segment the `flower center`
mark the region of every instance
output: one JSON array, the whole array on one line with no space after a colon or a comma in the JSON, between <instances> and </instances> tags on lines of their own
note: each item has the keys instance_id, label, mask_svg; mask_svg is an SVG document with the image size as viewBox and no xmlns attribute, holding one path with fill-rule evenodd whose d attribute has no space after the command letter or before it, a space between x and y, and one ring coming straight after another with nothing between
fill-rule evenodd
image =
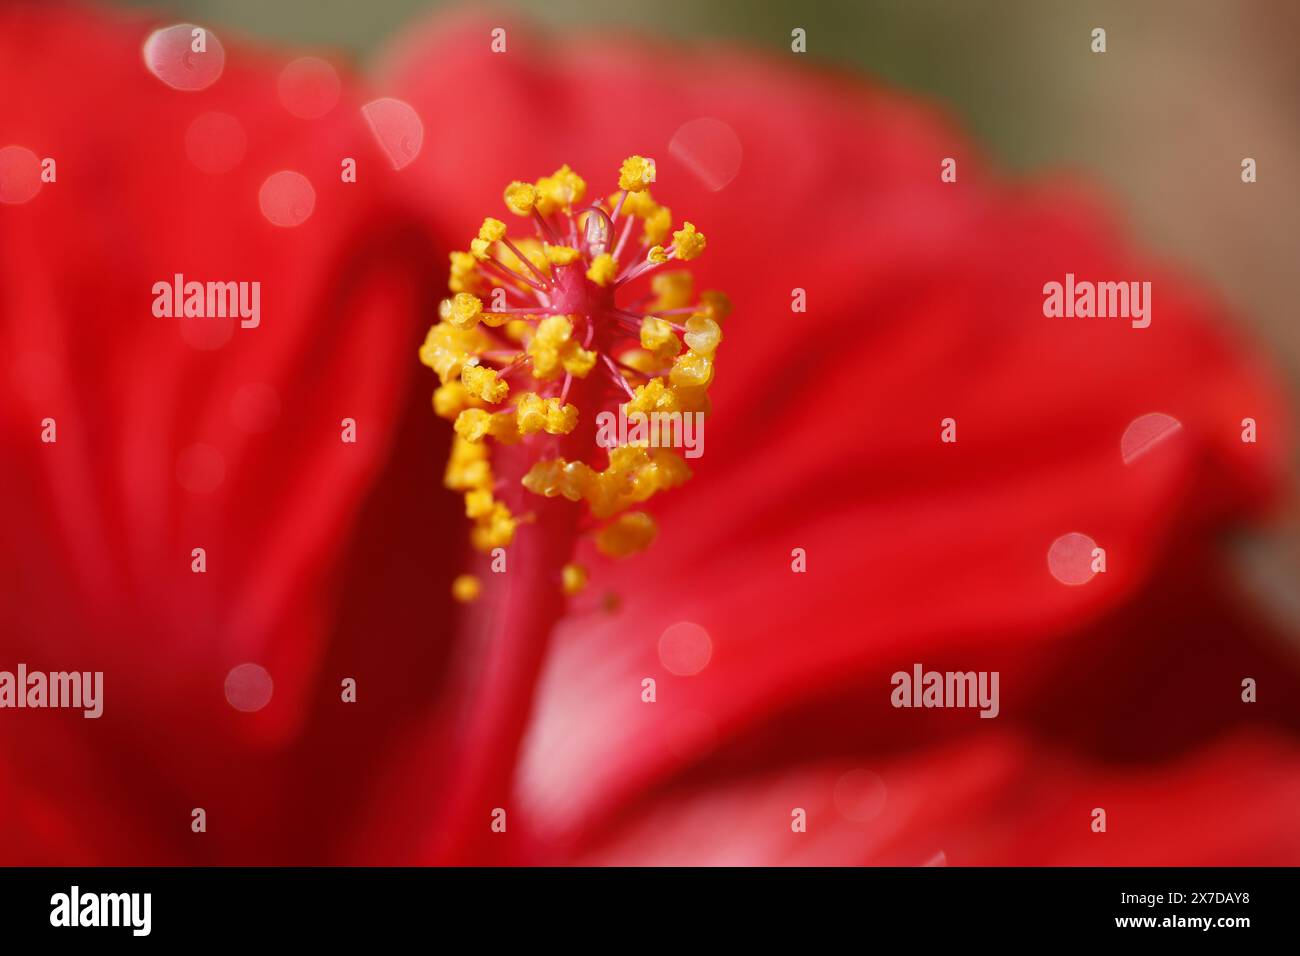
<instances>
[{"instance_id":1,"label":"flower center","mask_svg":"<svg viewBox=\"0 0 1300 956\"><path fill-rule=\"evenodd\" d=\"M466 252L452 252L449 286L454 295L440 304L440 321L430 329L419 356L442 380L432 399L436 413L454 421L456 436L445 478L446 487L463 492L475 547L493 553L510 545L521 520L512 509L519 487L541 496L586 502L591 517L606 524L593 530L598 551L619 558L648 546L656 530L648 513L628 509L690 478L685 462L670 449L639 444L591 451L605 460L564 459L583 435L594 435L595 416L616 406L639 413L706 413L721 322L731 307L723 294L706 291L696 298L689 271L658 271L671 260L691 261L705 249L706 239L689 221L674 232L671 211L651 198L648 185L656 180L654 161L634 156L622 163L617 190L606 201L582 205L587 183L566 166L534 183L512 182L503 193L507 209L530 224L533 235L511 238L504 222L487 217ZM532 463L517 485L495 477L487 439L503 445L523 445ZM453 593L470 600L478 589L461 580ZM567 591L587 575L569 570L563 577ZM581 416L587 427L574 433Z\"/></svg>"},{"instance_id":2,"label":"flower center","mask_svg":"<svg viewBox=\"0 0 1300 956\"><path fill-rule=\"evenodd\" d=\"M600 323L597 318L613 309L615 298L613 289L599 286L587 278L580 264L556 267L553 271L553 286L549 297L551 306L556 313L584 319L582 324L596 326L598 335Z\"/></svg>"}]
</instances>

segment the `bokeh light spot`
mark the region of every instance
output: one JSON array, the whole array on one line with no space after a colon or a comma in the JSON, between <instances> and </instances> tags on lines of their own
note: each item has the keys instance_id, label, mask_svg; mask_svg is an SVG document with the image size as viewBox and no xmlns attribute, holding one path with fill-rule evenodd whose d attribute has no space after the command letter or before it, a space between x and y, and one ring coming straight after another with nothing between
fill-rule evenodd
<instances>
[{"instance_id":1,"label":"bokeh light spot","mask_svg":"<svg viewBox=\"0 0 1300 956\"><path fill-rule=\"evenodd\" d=\"M259 193L259 205L264 216L275 225L288 228L299 226L310 217L314 209L316 198L315 190L306 176L294 171L286 170L272 174L264 181Z\"/></svg>"},{"instance_id":2,"label":"bokeh light spot","mask_svg":"<svg viewBox=\"0 0 1300 956\"><path fill-rule=\"evenodd\" d=\"M1121 454L1125 464L1131 464L1159 444L1181 431L1182 425L1178 420L1164 413L1148 413L1133 420L1126 429L1121 439Z\"/></svg>"},{"instance_id":3,"label":"bokeh light spot","mask_svg":"<svg viewBox=\"0 0 1300 956\"><path fill-rule=\"evenodd\" d=\"M710 636L704 628L692 622L679 622L668 627L661 635L658 645L658 653L662 666L671 673L678 676L693 676L702 671L710 661L712 653L712 644Z\"/></svg>"},{"instance_id":4,"label":"bokeh light spot","mask_svg":"<svg viewBox=\"0 0 1300 956\"><path fill-rule=\"evenodd\" d=\"M739 138L731 126L716 118L704 117L687 122L679 127L669 143L669 152L708 189L716 192L727 186L739 172L743 157L743 148Z\"/></svg>"},{"instance_id":5,"label":"bokeh light spot","mask_svg":"<svg viewBox=\"0 0 1300 956\"><path fill-rule=\"evenodd\" d=\"M421 150L424 133L423 123L413 107L403 101L393 98L380 98L366 104L360 108L379 144L395 169L400 170L415 160Z\"/></svg>"},{"instance_id":6,"label":"bokeh light spot","mask_svg":"<svg viewBox=\"0 0 1300 956\"><path fill-rule=\"evenodd\" d=\"M10 145L0 148L0 202L8 204L22 204L34 198L41 189L41 160L35 153L23 146Z\"/></svg>"},{"instance_id":7,"label":"bokeh light spot","mask_svg":"<svg viewBox=\"0 0 1300 956\"><path fill-rule=\"evenodd\" d=\"M1047 556L1049 571L1055 579L1064 584L1074 586L1085 584L1095 576L1092 566L1093 558L1092 553L1097 544L1090 536L1076 532L1071 532L1057 538L1049 548Z\"/></svg>"},{"instance_id":8,"label":"bokeh light spot","mask_svg":"<svg viewBox=\"0 0 1300 956\"><path fill-rule=\"evenodd\" d=\"M227 675L224 684L224 693L229 704L238 711L249 713L261 710L270 702L273 692L273 681L266 669L254 663L245 663L232 668Z\"/></svg>"},{"instance_id":9,"label":"bokeh light spot","mask_svg":"<svg viewBox=\"0 0 1300 956\"><path fill-rule=\"evenodd\" d=\"M193 24L183 23L155 30L145 41L143 49L144 62L149 71L171 88L183 91L195 91L204 89L216 82L223 72L225 60L224 48L213 32ZM203 51L196 51L195 30L201 30Z\"/></svg>"},{"instance_id":10,"label":"bokeh light spot","mask_svg":"<svg viewBox=\"0 0 1300 956\"><path fill-rule=\"evenodd\" d=\"M281 71L278 81L278 90L281 103L290 114L303 119L315 119L323 116L333 109L339 100L341 85L338 73L330 63L317 57L302 57L291 62Z\"/></svg>"}]
</instances>

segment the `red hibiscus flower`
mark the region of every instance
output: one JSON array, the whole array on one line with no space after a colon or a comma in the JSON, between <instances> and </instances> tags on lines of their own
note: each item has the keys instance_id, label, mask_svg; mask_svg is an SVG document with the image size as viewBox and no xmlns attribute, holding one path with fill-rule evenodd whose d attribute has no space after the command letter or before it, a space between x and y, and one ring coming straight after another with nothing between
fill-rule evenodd
<instances>
[{"instance_id":1,"label":"red hibiscus flower","mask_svg":"<svg viewBox=\"0 0 1300 956\"><path fill-rule=\"evenodd\" d=\"M1 143L23 146L0 171L12 200L41 157L57 160L57 180L0 209L7 482L0 666L105 672L102 718L43 710L0 711L0 827L8 863L1270 863L1297 859L1296 673L1231 586L1220 556L1225 532L1262 516L1276 493L1286 425L1271 381L1230 333L1209 291L1127 247L1114 223L1066 183L1021 187L998 180L945 121L889 92L747 53L537 35L511 25L501 54L482 20L445 21L407 38L374 89L413 106L426 140L398 137L349 80L328 110L329 72L228 46L220 77L199 91L172 90L140 62L141 44L157 24L21 6L4 11ZM704 452L689 482L651 500L659 535L645 553L609 562L580 540L576 505L538 498L537 518L514 529L506 574L485 573L477 602L454 605L450 582L473 565L462 501L441 488L452 430L428 408L436 379L414 359L442 296L447 253L465 248L510 181L533 182L568 163L604 198L625 156L657 155L656 198L709 236L694 281L730 295ZM1152 324L1044 317L1043 285L1066 276L1152 282ZM174 277L263 283L259 325L150 315L153 284ZM999 714L891 707L891 675L919 666L1000 674ZM566 603L559 572L575 550L591 581ZM943 158L958 159L958 182L940 180ZM1270 690L1243 704L1245 677ZM529 444L500 453L523 470ZM1267 438L1240 440L1245 417Z\"/></svg>"}]
</instances>

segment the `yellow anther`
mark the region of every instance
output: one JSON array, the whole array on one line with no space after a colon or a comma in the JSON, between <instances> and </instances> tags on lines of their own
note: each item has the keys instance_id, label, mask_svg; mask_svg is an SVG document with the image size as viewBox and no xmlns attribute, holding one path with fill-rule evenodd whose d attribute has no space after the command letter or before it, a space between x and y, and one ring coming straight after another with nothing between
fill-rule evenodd
<instances>
[{"instance_id":1,"label":"yellow anther","mask_svg":"<svg viewBox=\"0 0 1300 956\"><path fill-rule=\"evenodd\" d=\"M680 390L664 383L663 378L656 377L632 390L632 396L627 403L628 415L637 410L647 415L657 411L664 412L682 411L681 402L679 396Z\"/></svg>"},{"instance_id":2,"label":"yellow anther","mask_svg":"<svg viewBox=\"0 0 1300 956\"><path fill-rule=\"evenodd\" d=\"M451 592L454 599L461 603L470 603L478 599L481 593L481 582L475 575L463 574L456 577L452 583Z\"/></svg>"},{"instance_id":3,"label":"yellow anther","mask_svg":"<svg viewBox=\"0 0 1300 956\"><path fill-rule=\"evenodd\" d=\"M640 332L640 343L643 348L649 350L660 363L665 362L678 354L682 347L671 325L666 321L654 316L646 316L642 321Z\"/></svg>"},{"instance_id":4,"label":"yellow anther","mask_svg":"<svg viewBox=\"0 0 1300 956\"><path fill-rule=\"evenodd\" d=\"M706 290L701 295L700 313L716 321L720 322L731 314L733 307L731 301L723 292L715 290Z\"/></svg>"},{"instance_id":5,"label":"yellow anther","mask_svg":"<svg viewBox=\"0 0 1300 956\"><path fill-rule=\"evenodd\" d=\"M488 428L488 434L502 444L516 444L520 439L520 435L513 410L494 413L491 417Z\"/></svg>"},{"instance_id":6,"label":"yellow anther","mask_svg":"<svg viewBox=\"0 0 1300 956\"><path fill-rule=\"evenodd\" d=\"M672 226L672 219L671 210L667 207L659 206L652 213L645 217L644 238L647 243L654 245L662 244L670 233Z\"/></svg>"},{"instance_id":7,"label":"yellow anther","mask_svg":"<svg viewBox=\"0 0 1300 956\"><path fill-rule=\"evenodd\" d=\"M581 258L581 253L576 249L566 246L554 246L547 244L545 250L547 260L554 265L561 266L569 265Z\"/></svg>"},{"instance_id":8,"label":"yellow anther","mask_svg":"<svg viewBox=\"0 0 1300 956\"><path fill-rule=\"evenodd\" d=\"M630 368L648 375L658 370L660 364L649 351L638 348L633 348L625 351L619 356L619 361Z\"/></svg>"},{"instance_id":9,"label":"yellow anther","mask_svg":"<svg viewBox=\"0 0 1300 956\"><path fill-rule=\"evenodd\" d=\"M562 496L571 501L580 501L594 490L596 472L582 461L567 462L561 458L536 462L520 482L532 493L548 497Z\"/></svg>"},{"instance_id":10,"label":"yellow anther","mask_svg":"<svg viewBox=\"0 0 1300 956\"><path fill-rule=\"evenodd\" d=\"M483 291L485 283L483 278L477 269L477 261L471 253L456 250L449 255L451 265L448 286L453 293L462 292L477 294Z\"/></svg>"},{"instance_id":11,"label":"yellow anther","mask_svg":"<svg viewBox=\"0 0 1300 956\"><path fill-rule=\"evenodd\" d=\"M546 380L558 376L560 368L560 349L569 342L572 331L572 323L567 316L550 316L541 322L527 347L527 351L532 360L534 377L540 380Z\"/></svg>"},{"instance_id":12,"label":"yellow anther","mask_svg":"<svg viewBox=\"0 0 1300 956\"><path fill-rule=\"evenodd\" d=\"M440 317L458 330L465 331L472 329L478 324L482 311L482 301L476 296L464 292L456 294L452 299L443 300L440 306Z\"/></svg>"},{"instance_id":13,"label":"yellow anther","mask_svg":"<svg viewBox=\"0 0 1300 956\"><path fill-rule=\"evenodd\" d=\"M488 435L492 417L491 413L479 408L470 408L461 412L457 417L453 426L456 434L466 441L479 443Z\"/></svg>"},{"instance_id":14,"label":"yellow anther","mask_svg":"<svg viewBox=\"0 0 1300 956\"><path fill-rule=\"evenodd\" d=\"M538 197L538 191L532 184L516 181L508 186L504 193L504 200L507 207L512 213L522 216L530 215L536 204Z\"/></svg>"},{"instance_id":15,"label":"yellow anther","mask_svg":"<svg viewBox=\"0 0 1300 956\"><path fill-rule=\"evenodd\" d=\"M575 342L570 342L561 352L560 356L564 371L578 378L585 378L594 367L598 359L598 354L594 351L582 348Z\"/></svg>"},{"instance_id":16,"label":"yellow anther","mask_svg":"<svg viewBox=\"0 0 1300 956\"><path fill-rule=\"evenodd\" d=\"M643 550L650 545L657 533L657 528L652 518L644 512L631 512L620 516L600 531L596 538L596 547L601 553L613 558L622 558Z\"/></svg>"},{"instance_id":17,"label":"yellow anther","mask_svg":"<svg viewBox=\"0 0 1300 956\"><path fill-rule=\"evenodd\" d=\"M647 257L649 261L660 264L669 261L669 257L661 245L655 245L649 251Z\"/></svg>"},{"instance_id":18,"label":"yellow anther","mask_svg":"<svg viewBox=\"0 0 1300 956\"><path fill-rule=\"evenodd\" d=\"M608 452L609 464L605 472L601 473L603 478L614 479L621 481L649 460L649 452L644 446L632 445L625 445L612 448Z\"/></svg>"},{"instance_id":19,"label":"yellow anther","mask_svg":"<svg viewBox=\"0 0 1300 956\"><path fill-rule=\"evenodd\" d=\"M638 413L648 414L658 411L667 411L671 410L667 405L672 397L661 378L656 377L651 379L644 385L634 388L634 397L626 403L627 414Z\"/></svg>"},{"instance_id":20,"label":"yellow anther","mask_svg":"<svg viewBox=\"0 0 1300 956\"><path fill-rule=\"evenodd\" d=\"M470 255L477 261L482 261L490 258L492 243L487 240L480 237L476 237L470 241Z\"/></svg>"},{"instance_id":21,"label":"yellow anther","mask_svg":"<svg viewBox=\"0 0 1300 956\"><path fill-rule=\"evenodd\" d=\"M548 497L563 496L572 501L585 500L597 518L606 519L648 499L658 492L673 488L690 478L690 470L679 456L667 449L628 445L609 449L609 466L604 471L596 472L583 462L567 462L562 459L544 461L534 464L521 482L528 491Z\"/></svg>"},{"instance_id":22,"label":"yellow anther","mask_svg":"<svg viewBox=\"0 0 1300 956\"><path fill-rule=\"evenodd\" d=\"M567 315L556 315L548 317L539 323L533 342L557 348L570 340L573 329L573 322Z\"/></svg>"},{"instance_id":23,"label":"yellow anther","mask_svg":"<svg viewBox=\"0 0 1300 956\"><path fill-rule=\"evenodd\" d=\"M572 404L563 403L557 398L543 398L530 392L516 396L515 424L519 435L525 436L544 431L551 434L569 434L578 422L578 409Z\"/></svg>"},{"instance_id":24,"label":"yellow anther","mask_svg":"<svg viewBox=\"0 0 1300 956\"><path fill-rule=\"evenodd\" d=\"M586 588L588 581L588 573L584 567L576 563L567 563L562 570L562 584L565 595L571 597L575 596Z\"/></svg>"},{"instance_id":25,"label":"yellow anther","mask_svg":"<svg viewBox=\"0 0 1300 956\"><path fill-rule=\"evenodd\" d=\"M513 413L509 411L490 413L480 408L468 408L458 415L453 426L458 436L470 443L482 443L485 438L491 437L504 444L515 444L520 438Z\"/></svg>"},{"instance_id":26,"label":"yellow anther","mask_svg":"<svg viewBox=\"0 0 1300 956\"><path fill-rule=\"evenodd\" d=\"M561 403L558 398L548 398L546 404L546 414L545 429L549 434L563 435L571 433L577 424L579 415L577 407L568 403Z\"/></svg>"},{"instance_id":27,"label":"yellow anther","mask_svg":"<svg viewBox=\"0 0 1300 956\"><path fill-rule=\"evenodd\" d=\"M713 360L708 356L691 349L676 358L670 372L670 381L673 386L690 388L697 387L706 387L711 383L713 374Z\"/></svg>"},{"instance_id":28,"label":"yellow anther","mask_svg":"<svg viewBox=\"0 0 1300 956\"><path fill-rule=\"evenodd\" d=\"M461 380L469 394L486 402L494 404L500 403L509 393L508 383L500 380L496 370L482 366L471 365L463 368Z\"/></svg>"},{"instance_id":29,"label":"yellow anther","mask_svg":"<svg viewBox=\"0 0 1300 956\"><path fill-rule=\"evenodd\" d=\"M587 278L600 287L605 287L616 278L618 270L618 263L610 253L602 253L594 258L586 273Z\"/></svg>"},{"instance_id":30,"label":"yellow anther","mask_svg":"<svg viewBox=\"0 0 1300 956\"><path fill-rule=\"evenodd\" d=\"M693 351L709 357L713 356L722 338L720 327L713 319L704 316L696 315L688 319L686 323L686 332L683 337L688 348Z\"/></svg>"},{"instance_id":31,"label":"yellow anther","mask_svg":"<svg viewBox=\"0 0 1300 956\"><path fill-rule=\"evenodd\" d=\"M479 551L488 551L498 547L508 547L513 539L518 522L512 515L508 507L499 501L494 503L490 513L477 520L471 534L471 542Z\"/></svg>"},{"instance_id":32,"label":"yellow anther","mask_svg":"<svg viewBox=\"0 0 1300 956\"><path fill-rule=\"evenodd\" d=\"M643 219L647 218L660 208L658 203L652 198L650 191L648 189L638 192L627 192L622 203L622 212ZM611 209L617 206L620 197L625 195L620 192L610 195L609 202Z\"/></svg>"},{"instance_id":33,"label":"yellow anther","mask_svg":"<svg viewBox=\"0 0 1300 956\"><path fill-rule=\"evenodd\" d=\"M440 322L431 327L419 352L420 361L436 371L444 384L458 377L466 362L487 347L482 331L477 329L467 331L458 329L446 322Z\"/></svg>"},{"instance_id":34,"label":"yellow anther","mask_svg":"<svg viewBox=\"0 0 1300 956\"><path fill-rule=\"evenodd\" d=\"M518 344L526 344L531 338L533 334L533 328L529 323L521 319L516 318L508 321L504 327L504 332L507 338Z\"/></svg>"},{"instance_id":35,"label":"yellow anther","mask_svg":"<svg viewBox=\"0 0 1300 956\"><path fill-rule=\"evenodd\" d=\"M529 435L544 430L546 422L546 413L545 400L533 392L525 392L517 395L515 400L516 410L516 424L521 435Z\"/></svg>"},{"instance_id":36,"label":"yellow anther","mask_svg":"<svg viewBox=\"0 0 1300 956\"><path fill-rule=\"evenodd\" d=\"M626 159L621 166L618 184L619 188L631 192L639 192L647 188L649 184L655 182L656 172L654 160L635 155Z\"/></svg>"},{"instance_id":37,"label":"yellow anther","mask_svg":"<svg viewBox=\"0 0 1300 956\"><path fill-rule=\"evenodd\" d=\"M559 350L555 347L539 341L536 336L526 348L532 361L532 370L534 377L540 381L545 381L558 377L561 367Z\"/></svg>"},{"instance_id":38,"label":"yellow anther","mask_svg":"<svg viewBox=\"0 0 1300 956\"><path fill-rule=\"evenodd\" d=\"M706 415L711 412L711 404L706 387L673 387L672 392L675 407L670 410L685 412L700 412Z\"/></svg>"},{"instance_id":39,"label":"yellow anther","mask_svg":"<svg viewBox=\"0 0 1300 956\"><path fill-rule=\"evenodd\" d=\"M492 492L487 489L474 489L465 493L465 504L466 516L472 519L476 519L490 515L494 502Z\"/></svg>"},{"instance_id":40,"label":"yellow anther","mask_svg":"<svg viewBox=\"0 0 1300 956\"><path fill-rule=\"evenodd\" d=\"M696 258L704 251L706 244L706 238L703 234L698 232L693 224L689 222L685 222L682 229L672 233L676 257L682 260L691 260Z\"/></svg>"},{"instance_id":41,"label":"yellow anther","mask_svg":"<svg viewBox=\"0 0 1300 956\"><path fill-rule=\"evenodd\" d=\"M653 307L657 312L688 307L692 300L694 287L692 273L684 270L676 270L656 273L651 278L651 290L656 297Z\"/></svg>"},{"instance_id":42,"label":"yellow anther","mask_svg":"<svg viewBox=\"0 0 1300 956\"><path fill-rule=\"evenodd\" d=\"M444 476L444 486L453 491L465 491L477 488L490 488L493 480L485 446L468 441L458 434L453 437L453 444Z\"/></svg>"},{"instance_id":43,"label":"yellow anther","mask_svg":"<svg viewBox=\"0 0 1300 956\"><path fill-rule=\"evenodd\" d=\"M486 217L483 222L478 233L478 238L490 242L497 242L505 237L507 229L505 223L492 217Z\"/></svg>"},{"instance_id":44,"label":"yellow anther","mask_svg":"<svg viewBox=\"0 0 1300 956\"><path fill-rule=\"evenodd\" d=\"M462 411L471 406L474 401L460 381L450 381L440 386L433 392L432 403L436 414L440 417L448 419L453 419Z\"/></svg>"},{"instance_id":45,"label":"yellow anther","mask_svg":"<svg viewBox=\"0 0 1300 956\"><path fill-rule=\"evenodd\" d=\"M536 333L528 344L527 350L532 360L533 374L536 379L543 381L556 377L563 371L578 377L585 377L594 366L598 357L596 352L584 349L572 340L573 322L566 316L551 316L541 322Z\"/></svg>"},{"instance_id":46,"label":"yellow anther","mask_svg":"<svg viewBox=\"0 0 1300 956\"><path fill-rule=\"evenodd\" d=\"M586 182L566 165L562 166L550 176L539 179L536 184L537 194L536 207L544 217L560 210L568 210L575 204L580 203L585 194Z\"/></svg>"}]
</instances>

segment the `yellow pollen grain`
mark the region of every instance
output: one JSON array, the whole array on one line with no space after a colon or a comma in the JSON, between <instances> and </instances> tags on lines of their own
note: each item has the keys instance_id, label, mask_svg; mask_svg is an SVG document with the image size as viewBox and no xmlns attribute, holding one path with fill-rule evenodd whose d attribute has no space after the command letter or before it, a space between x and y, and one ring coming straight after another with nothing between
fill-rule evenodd
<instances>
[{"instance_id":1,"label":"yellow pollen grain","mask_svg":"<svg viewBox=\"0 0 1300 956\"><path fill-rule=\"evenodd\" d=\"M673 233L673 243L676 257L682 260L687 261L697 258L704 250L706 245L706 238L703 234L698 232L693 224L689 222L685 222L682 229Z\"/></svg>"},{"instance_id":2,"label":"yellow pollen grain","mask_svg":"<svg viewBox=\"0 0 1300 956\"><path fill-rule=\"evenodd\" d=\"M670 372L670 381L674 386L685 387L705 387L711 383L713 374L713 360L708 356L690 349L676 358Z\"/></svg>"},{"instance_id":3,"label":"yellow pollen grain","mask_svg":"<svg viewBox=\"0 0 1300 956\"><path fill-rule=\"evenodd\" d=\"M644 238L647 243L653 245L663 244L672 229L672 218L671 211L668 207L660 206L649 215L645 217Z\"/></svg>"},{"instance_id":4,"label":"yellow pollen grain","mask_svg":"<svg viewBox=\"0 0 1300 956\"><path fill-rule=\"evenodd\" d=\"M447 419L455 419L458 414L470 406L473 400L460 381L451 381L438 387L433 393L432 402L436 414L440 417Z\"/></svg>"},{"instance_id":5,"label":"yellow pollen grain","mask_svg":"<svg viewBox=\"0 0 1300 956\"><path fill-rule=\"evenodd\" d=\"M588 582L588 572L582 565L575 563L567 563L562 570L562 582L565 595L571 597L575 596L584 590Z\"/></svg>"},{"instance_id":6,"label":"yellow pollen grain","mask_svg":"<svg viewBox=\"0 0 1300 956\"><path fill-rule=\"evenodd\" d=\"M454 599L461 603L471 603L478 599L481 593L481 582L476 576L469 574L463 574L456 577L452 583L451 592Z\"/></svg>"},{"instance_id":7,"label":"yellow pollen grain","mask_svg":"<svg viewBox=\"0 0 1300 956\"><path fill-rule=\"evenodd\" d=\"M610 253L603 253L594 258L586 273L587 278L600 287L604 287L614 280L618 271L618 263Z\"/></svg>"},{"instance_id":8,"label":"yellow pollen grain","mask_svg":"<svg viewBox=\"0 0 1300 956\"><path fill-rule=\"evenodd\" d=\"M483 222L478 233L478 238L490 242L497 242L503 239L506 234L506 226L503 221L490 217L486 217Z\"/></svg>"},{"instance_id":9,"label":"yellow pollen grain","mask_svg":"<svg viewBox=\"0 0 1300 956\"><path fill-rule=\"evenodd\" d=\"M729 316L733 309L730 299L723 292L715 290L705 290L701 295L700 313L720 322Z\"/></svg>"},{"instance_id":10,"label":"yellow pollen grain","mask_svg":"<svg viewBox=\"0 0 1300 956\"><path fill-rule=\"evenodd\" d=\"M639 192L646 189L656 179L656 169L654 160L645 158L638 155L633 155L624 160L621 166L618 184L619 188L631 192Z\"/></svg>"},{"instance_id":11,"label":"yellow pollen grain","mask_svg":"<svg viewBox=\"0 0 1300 956\"><path fill-rule=\"evenodd\" d=\"M547 260L554 265L561 266L569 265L580 259L581 253L576 249L566 246L558 246L546 245L545 250Z\"/></svg>"},{"instance_id":12,"label":"yellow pollen grain","mask_svg":"<svg viewBox=\"0 0 1300 956\"><path fill-rule=\"evenodd\" d=\"M537 203L538 193L534 185L516 180L506 187L503 198L508 209L516 215L529 216Z\"/></svg>"},{"instance_id":13,"label":"yellow pollen grain","mask_svg":"<svg viewBox=\"0 0 1300 956\"><path fill-rule=\"evenodd\" d=\"M467 518L477 519L490 514L494 504L492 492L487 489L473 489L465 493L465 509Z\"/></svg>"},{"instance_id":14,"label":"yellow pollen grain","mask_svg":"<svg viewBox=\"0 0 1300 956\"><path fill-rule=\"evenodd\" d=\"M643 348L651 352L657 361L664 362L676 356L681 350L681 345L672 326L663 319L653 316L646 316L642 321L640 329L640 343Z\"/></svg>"},{"instance_id":15,"label":"yellow pollen grain","mask_svg":"<svg viewBox=\"0 0 1300 956\"><path fill-rule=\"evenodd\" d=\"M586 192L586 182L565 163L550 176L537 180L536 187L538 196L536 205L538 210L544 217L562 210L568 210L575 204L581 202Z\"/></svg>"},{"instance_id":16,"label":"yellow pollen grain","mask_svg":"<svg viewBox=\"0 0 1300 956\"><path fill-rule=\"evenodd\" d=\"M630 512L617 518L599 532L596 537L596 547L602 554L612 558L623 558L644 550L654 539L657 533L657 527L653 519L644 512Z\"/></svg>"},{"instance_id":17,"label":"yellow pollen grain","mask_svg":"<svg viewBox=\"0 0 1300 956\"><path fill-rule=\"evenodd\" d=\"M446 305L441 317L455 328L464 331L472 329L479 322L482 311L482 301L476 296L464 292L456 294L451 300L444 300Z\"/></svg>"},{"instance_id":18,"label":"yellow pollen grain","mask_svg":"<svg viewBox=\"0 0 1300 956\"><path fill-rule=\"evenodd\" d=\"M691 351L696 352L711 358L714 354L722 338L721 330L716 321L705 316L696 315L688 319L685 326L686 331L683 337L687 346Z\"/></svg>"},{"instance_id":19,"label":"yellow pollen grain","mask_svg":"<svg viewBox=\"0 0 1300 956\"><path fill-rule=\"evenodd\" d=\"M496 370L481 366L471 366L465 367L462 373L461 380L469 394L485 402L496 404L504 400L509 391L508 384L500 380Z\"/></svg>"}]
</instances>

